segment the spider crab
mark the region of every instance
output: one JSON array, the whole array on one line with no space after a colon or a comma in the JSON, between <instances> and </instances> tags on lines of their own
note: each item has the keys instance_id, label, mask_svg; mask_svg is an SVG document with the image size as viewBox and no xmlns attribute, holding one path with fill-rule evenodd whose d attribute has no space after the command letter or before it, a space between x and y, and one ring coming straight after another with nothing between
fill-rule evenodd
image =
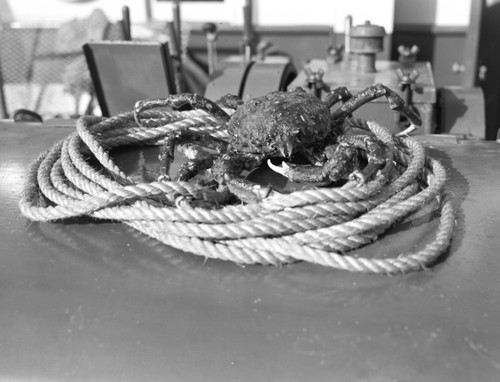
<instances>
[{"instance_id":1,"label":"spider crab","mask_svg":"<svg viewBox=\"0 0 500 382\"><path fill-rule=\"evenodd\" d=\"M185 93L170 96L164 99L139 101L135 108L135 116L147 109L162 106L178 109L185 106L206 111L227 127L229 141L223 141L204 134L185 129L176 130L166 137L161 156L164 164L162 179L170 180L169 168L174 156L175 147L182 147L189 152L188 161L179 170L175 180L186 181L209 168L219 187L226 187L243 202L254 202L262 200L271 192L270 187L262 187L242 178L241 174L244 170L251 171L267 159L269 167L294 182L323 186L348 178L364 183L386 164L385 145L367 130L352 132L346 122L357 108L370 101L383 96L387 98L390 108L397 111L410 121L410 131L421 125L420 117L413 112L397 94L382 84L375 84L353 96L345 87L333 89L322 100L300 88L284 92L278 91L244 102L235 96L228 95L215 102L196 94ZM279 158L290 161L298 155L310 161L308 165L287 164L275 165L270 160ZM361 169L357 158L359 149L366 150L366 163ZM331 108L339 101L343 104L331 112ZM215 150L211 153L201 150L200 146ZM235 110L231 116L223 108Z\"/></svg>"}]
</instances>

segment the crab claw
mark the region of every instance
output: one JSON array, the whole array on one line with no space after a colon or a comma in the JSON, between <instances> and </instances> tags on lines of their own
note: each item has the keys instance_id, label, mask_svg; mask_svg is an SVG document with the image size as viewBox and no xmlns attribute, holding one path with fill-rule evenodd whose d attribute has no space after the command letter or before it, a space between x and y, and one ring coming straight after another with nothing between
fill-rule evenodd
<instances>
[{"instance_id":1,"label":"crab claw","mask_svg":"<svg viewBox=\"0 0 500 382\"><path fill-rule=\"evenodd\" d=\"M269 159L267 163L271 170L280 174L285 177L289 180L293 182L301 183L305 183L317 186L321 186L329 184L333 181L325 174L323 166L303 165L290 165L285 162L282 162L281 166L274 165Z\"/></svg>"},{"instance_id":2,"label":"crab claw","mask_svg":"<svg viewBox=\"0 0 500 382\"><path fill-rule=\"evenodd\" d=\"M267 163L270 169L277 173L281 174L283 176L288 178L290 174L291 170L291 168L287 163L283 161L281 165L281 166L274 165L269 158L267 161Z\"/></svg>"},{"instance_id":3,"label":"crab claw","mask_svg":"<svg viewBox=\"0 0 500 382\"><path fill-rule=\"evenodd\" d=\"M395 134L396 137L407 137L412 133L419 128L419 126L412 123L404 130Z\"/></svg>"}]
</instances>

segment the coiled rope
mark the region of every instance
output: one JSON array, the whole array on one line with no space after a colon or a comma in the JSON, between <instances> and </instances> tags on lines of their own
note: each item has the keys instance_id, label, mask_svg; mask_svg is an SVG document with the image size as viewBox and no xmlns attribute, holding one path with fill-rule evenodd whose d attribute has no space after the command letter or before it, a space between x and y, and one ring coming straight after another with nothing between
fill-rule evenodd
<instances>
[{"instance_id":1,"label":"coiled rope","mask_svg":"<svg viewBox=\"0 0 500 382\"><path fill-rule=\"evenodd\" d=\"M428 156L420 143L407 137L393 137L386 129L375 123L367 122L367 127L393 151L393 175L381 174L360 187L350 182L338 188L318 188L284 194L274 193L260 203L221 206L217 208L201 207L181 202L186 199L213 202L220 199L220 192L194 183L170 181L135 182L114 163L109 150L120 146L161 145L169 132L181 128L204 132L221 139L228 139L225 128L203 111L167 111L151 110L137 116L130 112L107 118L84 116L77 120L75 131L42 154L29 168L20 202L21 214L34 221L48 222L83 216L120 221L167 245L208 258L227 260L242 264L279 264L302 261L350 271L389 274L405 273L429 268L449 247L454 227L454 213L449 196L445 190L446 171L438 161ZM440 219L433 241L415 253L401 254L393 258L370 258L357 256L354 250L375 240L398 221L435 200L439 201Z\"/></svg>"}]
</instances>

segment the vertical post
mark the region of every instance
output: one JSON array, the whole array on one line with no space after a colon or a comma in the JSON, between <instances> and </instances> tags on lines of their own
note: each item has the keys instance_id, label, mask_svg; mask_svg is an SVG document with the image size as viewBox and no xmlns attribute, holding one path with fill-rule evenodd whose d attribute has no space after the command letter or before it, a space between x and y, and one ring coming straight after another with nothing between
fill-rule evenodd
<instances>
[{"instance_id":1,"label":"vertical post","mask_svg":"<svg viewBox=\"0 0 500 382\"><path fill-rule=\"evenodd\" d=\"M168 22L167 25L168 32L170 39L170 46L172 50L172 54L176 57L177 61L175 72L176 73L175 80L175 88L176 88L174 93L180 93L185 90L184 83L184 77L182 61L182 56L181 58L182 53L181 48L179 45L179 39L176 35L176 30L174 22Z\"/></svg>"},{"instance_id":2,"label":"vertical post","mask_svg":"<svg viewBox=\"0 0 500 382\"><path fill-rule=\"evenodd\" d=\"M245 62L250 62L252 55L252 42L253 38L252 21L252 7L251 0L246 0L245 5L243 8L244 24L243 36L244 54L244 58Z\"/></svg>"},{"instance_id":3,"label":"vertical post","mask_svg":"<svg viewBox=\"0 0 500 382\"><path fill-rule=\"evenodd\" d=\"M481 21L484 4L483 5L483 0L471 0L470 23L467 32L464 50L464 61L463 61L465 69L462 76L462 87L473 87L477 85L478 67L478 60L481 25Z\"/></svg>"},{"instance_id":4,"label":"vertical post","mask_svg":"<svg viewBox=\"0 0 500 382\"><path fill-rule=\"evenodd\" d=\"M129 41L133 40L132 39L131 32L131 28L130 11L128 6L123 6L122 9L122 19L121 23L123 28L124 40Z\"/></svg>"},{"instance_id":5,"label":"vertical post","mask_svg":"<svg viewBox=\"0 0 500 382\"><path fill-rule=\"evenodd\" d=\"M182 43L181 40L181 17L180 4L180 0L174 0L173 3L173 20L177 38L178 40L177 44L180 48Z\"/></svg>"},{"instance_id":6,"label":"vertical post","mask_svg":"<svg viewBox=\"0 0 500 382\"><path fill-rule=\"evenodd\" d=\"M152 21L153 17L152 13L151 0L145 0L145 8L146 20L148 23Z\"/></svg>"}]
</instances>

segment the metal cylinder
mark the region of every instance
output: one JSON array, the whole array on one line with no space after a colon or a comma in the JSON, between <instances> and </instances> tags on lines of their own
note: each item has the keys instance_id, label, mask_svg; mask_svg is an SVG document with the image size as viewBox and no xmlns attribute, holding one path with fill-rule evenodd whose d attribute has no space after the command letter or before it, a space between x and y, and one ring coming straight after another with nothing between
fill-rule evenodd
<instances>
[{"instance_id":1,"label":"metal cylinder","mask_svg":"<svg viewBox=\"0 0 500 382\"><path fill-rule=\"evenodd\" d=\"M365 24L352 27L350 33L350 51L355 55L356 59L355 70L359 72L367 73L376 71L375 62L376 53L383 51L383 42L385 35L385 29L381 26L373 25L367 20Z\"/></svg>"}]
</instances>

